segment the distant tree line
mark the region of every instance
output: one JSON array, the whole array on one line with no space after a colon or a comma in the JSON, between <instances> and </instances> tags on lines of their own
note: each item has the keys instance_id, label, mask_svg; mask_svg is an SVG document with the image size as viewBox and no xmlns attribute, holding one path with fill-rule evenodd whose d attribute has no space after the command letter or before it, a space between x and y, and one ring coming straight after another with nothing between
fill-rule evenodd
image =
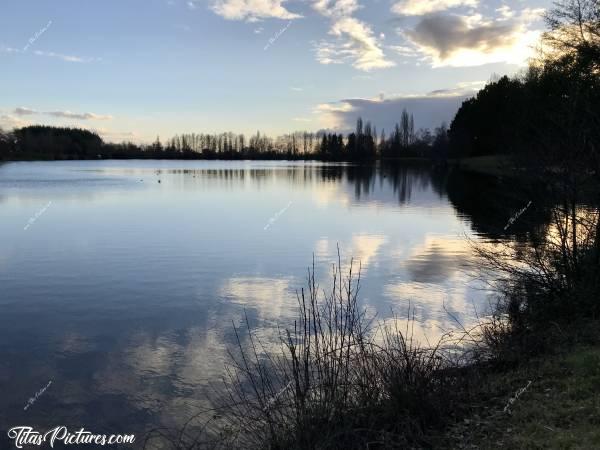
<instances>
[{"instance_id":1,"label":"distant tree line","mask_svg":"<svg viewBox=\"0 0 600 450\"><path fill-rule=\"evenodd\" d=\"M156 152L161 151L187 153L191 152L200 158L241 159L298 159L308 157L315 157L315 153L317 138L317 133L302 131L297 131L292 133L280 136L275 139L259 132L247 138L244 134L236 134L231 132L216 134L198 134L194 133L177 135L166 142L163 147L158 138L149 148Z\"/></svg>"},{"instance_id":2,"label":"distant tree line","mask_svg":"<svg viewBox=\"0 0 600 450\"><path fill-rule=\"evenodd\" d=\"M400 157L445 155L447 138L445 125L437 128L433 134L428 130L420 130L415 134L413 117L404 109L400 121L387 139L383 130L379 137L375 127L359 118L354 132L345 135L341 133L299 131L273 138L259 132L249 137L231 132L216 134L193 133L177 135L163 143L158 138L150 145L141 145L128 142L118 143L105 143L96 132L73 128L62 128L35 125L17 129L9 133L0 130L0 159L6 160L63 159L133 159L318 159L336 161L361 160L371 160L379 157L392 158Z\"/></svg>"},{"instance_id":3,"label":"distant tree line","mask_svg":"<svg viewBox=\"0 0 600 450\"><path fill-rule=\"evenodd\" d=\"M387 138L384 129L379 136L376 127L358 117L355 131L347 134L323 131L316 132L298 131L280 136L274 139L258 132L248 138L243 134L229 132L217 134L193 133L177 135L163 143L157 138L152 144L142 145L129 142L117 143L105 143L97 133L88 130L35 125L25 127L9 132L0 131L0 160L71 159L281 159L317 159L335 161L371 160L377 158L427 157L446 158L448 151L448 133L445 123L432 132L425 128L415 132L413 115L403 110L399 121Z\"/></svg>"},{"instance_id":4,"label":"distant tree line","mask_svg":"<svg viewBox=\"0 0 600 450\"><path fill-rule=\"evenodd\" d=\"M403 109L400 121L394 128L391 134L387 138L384 129L378 137L377 128L369 122L363 122L362 118L358 117L355 131L346 136L336 133L322 133L317 151L321 158L325 160L365 160L379 158L426 157L445 158L448 151L448 141L447 126L443 124L432 132L427 129L414 130L414 117Z\"/></svg>"}]
</instances>

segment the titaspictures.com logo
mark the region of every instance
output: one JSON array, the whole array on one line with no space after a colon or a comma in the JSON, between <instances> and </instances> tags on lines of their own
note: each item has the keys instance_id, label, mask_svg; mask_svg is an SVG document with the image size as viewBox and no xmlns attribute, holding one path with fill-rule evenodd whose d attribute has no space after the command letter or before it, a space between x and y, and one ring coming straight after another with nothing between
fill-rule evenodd
<instances>
[{"instance_id":1,"label":"titaspictures.com logo","mask_svg":"<svg viewBox=\"0 0 600 450\"><path fill-rule=\"evenodd\" d=\"M135 435L119 434L112 435L100 434L95 434L82 428L74 432L70 432L66 426L58 426L43 433L35 430L29 426L16 426L8 430L8 437L13 440L16 447L20 449L27 445L32 445L41 446L47 443L52 449L59 442L65 445L72 445L76 446L85 445L94 445L107 446L114 445L133 444L135 440Z\"/></svg>"}]
</instances>

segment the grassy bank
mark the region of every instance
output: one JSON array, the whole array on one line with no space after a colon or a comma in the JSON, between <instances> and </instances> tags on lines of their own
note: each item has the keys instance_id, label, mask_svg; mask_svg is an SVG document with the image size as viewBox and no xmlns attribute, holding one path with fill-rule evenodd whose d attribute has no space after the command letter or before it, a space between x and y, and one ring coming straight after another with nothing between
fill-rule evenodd
<instances>
[{"instance_id":1,"label":"grassy bank","mask_svg":"<svg viewBox=\"0 0 600 450\"><path fill-rule=\"evenodd\" d=\"M600 344L590 343L561 348L555 354L540 356L509 370L489 372L479 393L481 401L472 404L473 413L465 417L463 421L450 427L433 448L480 449L600 449L600 350Z\"/></svg>"}]
</instances>

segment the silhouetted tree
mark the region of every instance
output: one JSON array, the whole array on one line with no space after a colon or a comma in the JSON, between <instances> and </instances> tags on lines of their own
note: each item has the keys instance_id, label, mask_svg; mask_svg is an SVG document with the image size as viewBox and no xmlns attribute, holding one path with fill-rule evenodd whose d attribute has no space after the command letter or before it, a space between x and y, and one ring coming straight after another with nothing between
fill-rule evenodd
<instances>
[{"instance_id":1,"label":"silhouetted tree","mask_svg":"<svg viewBox=\"0 0 600 450\"><path fill-rule=\"evenodd\" d=\"M520 80L504 76L497 81L489 83L472 98L462 103L451 124L450 129L453 156L476 156L512 152L517 151L522 128L525 124L526 113L530 107L523 84Z\"/></svg>"},{"instance_id":2,"label":"silhouetted tree","mask_svg":"<svg viewBox=\"0 0 600 450\"><path fill-rule=\"evenodd\" d=\"M411 114L410 117L406 109L403 109L401 116L400 127L399 131L400 135L399 139L400 141L400 145L404 151L405 150L408 149L409 145L412 144L413 139L414 135L414 120Z\"/></svg>"},{"instance_id":3,"label":"silhouetted tree","mask_svg":"<svg viewBox=\"0 0 600 450\"><path fill-rule=\"evenodd\" d=\"M12 134L4 131L0 127L0 160L6 160L11 159L13 151L14 138Z\"/></svg>"},{"instance_id":4,"label":"silhouetted tree","mask_svg":"<svg viewBox=\"0 0 600 450\"><path fill-rule=\"evenodd\" d=\"M61 128L46 126L39 126L35 125L14 130L13 134L15 139L15 149L14 156L18 159L71 159L75 158L80 159L96 158L101 154L103 142L101 138L95 133L87 130L72 128Z\"/></svg>"}]
</instances>

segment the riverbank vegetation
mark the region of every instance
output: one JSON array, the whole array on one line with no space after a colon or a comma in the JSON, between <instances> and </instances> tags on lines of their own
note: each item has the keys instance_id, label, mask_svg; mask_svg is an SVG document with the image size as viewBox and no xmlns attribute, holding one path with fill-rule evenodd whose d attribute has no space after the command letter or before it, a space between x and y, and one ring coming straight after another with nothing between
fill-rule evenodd
<instances>
[{"instance_id":1,"label":"riverbank vegetation","mask_svg":"<svg viewBox=\"0 0 600 450\"><path fill-rule=\"evenodd\" d=\"M234 329L238 347L232 349L222 390L213 400L214 409L200 412L181 429L150 432L144 448L345 449L384 448L512 448L595 448L599 446L600 393L596 390L600 377L600 328L597 281L600 277L595 229L591 222L572 222L560 212L560 205L553 209L553 220L533 238L535 244L501 243L474 247L478 263L496 289L498 302L493 310L472 326L459 324L432 345L418 340L414 332L415 314L409 303L408 315L379 322L365 310L360 301L360 266L339 260L326 287L318 286L314 267L308 271L307 287L299 292L297 318L279 331L279 344L262 340L246 318L246 326ZM553 229L561 222L569 227L562 236ZM571 229L580 239L575 251ZM522 255L505 253L519 248ZM526 220L526 212L515 220Z\"/></svg>"},{"instance_id":2,"label":"riverbank vegetation","mask_svg":"<svg viewBox=\"0 0 600 450\"><path fill-rule=\"evenodd\" d=\"M246 318L246 326L234 329L238 345L232 349L223 388L213 400L214 409L199 412L180 430L152 430L146 437L144 448L203 449L207 448L248 449L343 449L386 448L399 449L497 448L501 442L503 448L596 448L600 443L598 428L600 400L596 387L600 377L600 323L589 310L574 316L531 317L528 303L522 306L521 313L509 310L515 291L506 292L494 313L473 326L460 328L446 334L434 345L420 343L414 334L415 312L409 308L407 316L376 323L360 303L360 269L350 263L344 273L341 260L334 267L331 282L324 290L316 282L313 269L309 270L306 289L299 292L297 319L279 334L279 345L263 341Z\"/></svg>"}]
</instances>

